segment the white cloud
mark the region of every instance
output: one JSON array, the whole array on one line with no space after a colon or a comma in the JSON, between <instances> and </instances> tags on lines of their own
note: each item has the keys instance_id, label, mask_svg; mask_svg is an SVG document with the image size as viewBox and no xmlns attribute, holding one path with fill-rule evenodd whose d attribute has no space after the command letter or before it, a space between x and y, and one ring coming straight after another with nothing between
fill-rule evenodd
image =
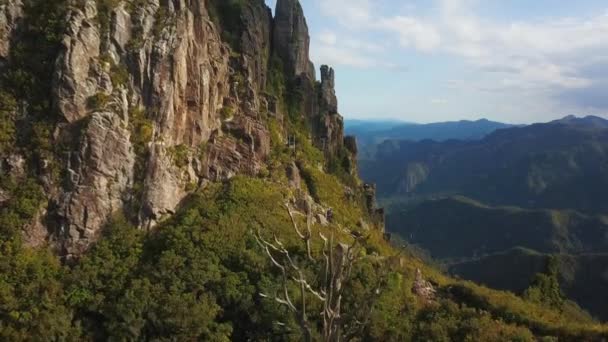
<instances>
[{"instance_id":1,"label":"white cloud","mask_svg":"<svg viewBox=\"0 0 608 342\"><path fill-rule=\"evenodd\" d=\"M407 71L407 67L397 64L388 62L381 58L378 58L377 54L386 50L384 46L351 38L344 38L334 33L326 31L319 35L317 40L313 39L313 47L311 50L311 59L319 64L327 64L335 66L346 66L358 68L383 68L401 72Z\"/></svg>"},{"instance_id":2,"label":"white cloud","mask_svg":"<svg viewBox=\"0 0 608 342\"><path fill-rule=\"evenodd\" d=\"M319 36L319 40L322 44L327 45L335 45L337 41L337 36L334 32L328 31L323 31Z\"/></svg>"},{"instance_id":3,"label":"white cloud","mask_svg":"<svg viewBox=\"0 0 608 342\"><path fill-rule=\"evenodd\" d=\"M368 68L378 66L378 60L372 57L368 57L360 53L360 51L332 45L320 45L311 51L313 61L322 61L323 64L348 66L360 68Z\"/></svg>"},{"instance_id":4,"label":"white cloud","mask_svg":"<svg viewBox=\"0 0 608 342\"><path fill-rule=\"evenodd\" d=\"M366 25L371 21L371 17L370 13L373 13L373 9L369 0L320 0L319 3L320 8L323 15L331 17L337 20L344 25L351 27Z\"/></svg>"},{"instance_id":5,"label":"white cloud","mask_svg":"<svg viewBox=\"0 0 608 342\"><path fill-rule=\"evenodd\" d=\"M439 32L433 26L426 23L413 17L395 16L396 17L382 18L377 25L380 29L384 29L397 35L400 43L404 47L408 48L412 47L417 50L427 52L435 50L440 44L441 40Z\"/></svg>"},{"instance_id":6,"label":"white cloud","mask_svg":"<svg viewBox=\"0 0 608 342\"><path fill-rule=\"evenodd\" d=\"M608 102L602 95L608 85L608 59L598 63L593 72L585 72L586 68L600 56L608 56L608 12L602 12L586 17L570 17L543 19L498 19L480 15L478 9L488 2L479 0L431 0L423 5L411 0L311 0L316 3L332 29L313 36L313 54L316 61L364 68L379 67L400 69L394 56L407 56L412 53L438 55L452 59L458 64L465 64L468 70L462 72L473 80L448 82L448 88L464 92L491 92L497 94L504 93L513 99L520 98L545 104L551 100L553 108L560 108L560 101L569 101L570 109L608 107ZM438 104L438 99L431 99L431 103Z\"/></svg>"},{"instance_id":7,"label":"white cloud","mask_svg":"<svg viewBox=\"0 0 608 342\"><path fill-rule=\"evenodd\" d=\"M581 72L586 60L595 55L608 55L608 16L604 14L588 18L567 18L555 20L499 23L483 19L472 14L472 8L467 6L466 2L453 0L443 0L442 15L436 25L440 27L445 39L443 50L449 54L459 56L482 73L494 74L494 79L499 78L498 82L479 85L477 89L487 91L518 93L524 96L526 92L535 92L539 97L547 95L561 94L582 89L590 89L604 82L598 82L593 75L585 75Z\"/></svg>"}]
</instances>

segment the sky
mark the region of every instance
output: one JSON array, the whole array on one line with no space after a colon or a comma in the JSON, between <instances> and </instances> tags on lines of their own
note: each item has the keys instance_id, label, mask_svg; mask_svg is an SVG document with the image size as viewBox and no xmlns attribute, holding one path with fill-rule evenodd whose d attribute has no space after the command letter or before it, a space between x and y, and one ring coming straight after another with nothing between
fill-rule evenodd
<instances>
[{"instance_id":1,"label":"sky","mask_svg":"<svg viewBox=\"0 0 608 342\"><path fill-rule=\"evenodd\" d=\"M311 58L317 67L326 63L336 69L336 84L341 114L348 119L395 119L421 123L452 120L484 118L511 123L527 123L548 121L570 115L596 115L608 118L608 2L597 0L300 0L308 22L311 38ZM274 7L276 0L266 0L269 6Z\"/></svg>"}]
</instances>

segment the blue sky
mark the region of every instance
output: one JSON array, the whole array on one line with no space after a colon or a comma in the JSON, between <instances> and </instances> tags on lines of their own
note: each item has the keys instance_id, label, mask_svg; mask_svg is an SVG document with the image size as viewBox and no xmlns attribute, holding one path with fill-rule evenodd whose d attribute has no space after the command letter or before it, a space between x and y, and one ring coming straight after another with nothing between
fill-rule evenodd
<instances>
[{"instance_id":1,"label":"blue sky","mask_svg":"<svg viewBox=\"0 0 608 342\"><path fill-rule=\"evenodd\" d=\"M300 0L304 8L311 35L311 56L316 65L329 64L336 69L336 80L341 112L346 118L390 118L419 122L485 118L514 123L526 123L546 121L572 114L608 116L608 2L592 0ZM276 0L265 0L272 8Z\"/></svg>"}]
</instances>

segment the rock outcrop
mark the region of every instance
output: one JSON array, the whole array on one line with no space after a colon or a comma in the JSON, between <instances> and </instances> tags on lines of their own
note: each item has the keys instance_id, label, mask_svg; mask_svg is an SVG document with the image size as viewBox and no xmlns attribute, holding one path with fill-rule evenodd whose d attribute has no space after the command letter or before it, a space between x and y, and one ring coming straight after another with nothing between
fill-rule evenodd
<instances>
[{"instance_id":1,"label":"rock outcrop","mask_svg":"<svg viewBox=\"0 0 608 342\"><path fill-rule=\"evenodd\" d=\"M314 66L310 60L309 54L310 38L308 28L301 5L298 0L278 0L275 13L273 37L274 50L282 60L287 74L296 77L306 78L310 81L314 82L316 78Z\"/></svg>"},{"instance_id":2,"label":"rock outcrop","mask_svg":"<svg viewBox=\"0 0 608 342\"><path fill-rule=\"evenodd\" d=\"M241 39L240 48L243 54L243 61L242 66L248 70L248 79L254 86L258 93L264 91L266 87L268 74L269 59L271 55L272 41L273 17L270 9L265 4L263 0L252 0L242 10L243 31L241 34Z\"/></svg>"},{"instance_id":3,"label":"rock outcrop","mask_svg":"<svg viewBox=\"0 0 608 342\"><path fill-rule=\"evenodd\" d=\"M298 0L278 0L274 18L263 0L255 0L233 5L230 21L223 17L226 3L220 0L149 0L136 7L126 0L117 0L110 7L95 0L85 0L68 7L65 18L65 29L55 61L49 101L58 114L52 137L54 143L61 144L62 150L53 162L61 171L61 180L53 180L44 169L38 171L47 191L48 207L40 212L29 230L33 246L50 240L65 257L80 255L99 236L102 228L115 213L124 211L142 227L149 228L175 212L179 204L189 193L210 181L222 181L240 174L255 176L264 170L271 151L269 116L282 123L285 104L279 95L266 92L273 58L278 58L284 69L285 86L293 93L300 93L298 114L311 125L313 143L329 157L354 158L356 143L352 139L345 142L342 117L338 113L334 70L325 65L321 69L321 79L318 83L309 55L310 36L301 5ZM0 7L0 61L6 64L23 15L21 0L6 0ZM287 169L293 187L299 188L301 182L298 166L294 165ZM0 189L0 204L10 196Z\"/></svg>"},{"instance_id":4,"label":"rock outcrop","mask_svg":"<svg viewBox=\"0 0 608 342\"><path fill-rule=\"evenodd\" d=\"M376 184L364 184L363 189L369 216L370 216L375 227L377 229L383 232L385 231L385 212L384 208L378 208L376 201Z\"/></svg>"},{"instance_id":5,"label":"rock outcrop","mask_svg":"<svg viewBox=\"0 0 608 342\"><path fill-rule=\"evenodd\" d=\"M414 294L424 301L429 302L434 300L436 296L436 290L433 285L429 281L425 280L420 269L417 268L414 283L412 289L412 293Z\"/></svg>"},{"instance_id":6,"label":"rock outcrop","mask_svg":"<svg viewBox=\"0 0 608 342\"><path fill-rule=\"evenodd\" d=\"M98 112L91 115L78 144L78 150L74 151L68 159L67 171L68 175L67 185L59 200L59 214L61 218L58 229L55 233L55 237L62 243L64 248L63 253L67 255L78 254L85 250L98 236L100 227L104 225L111 214L122 209L127 189L132 186L134 156L129 139L130 135L123 118L112 112Z\"/></svg>"},{"instance_id":7,"label":"rock outcrop","mask_svg":"<svg viewBox=\"0 0 608 342\"><path fill-rule=\"evenodd\" d=\"M13 37L14 31L17 26L20 19L23 15L22 2L21 0L7 0L0 4L0 66L6 63L9 56L11 46L13 42Z\"/></svg>"},{"instance_id":8,"label":"rock outcrop","mask_svg":"<svg viewBox=\"0 0 608 342\"><path fill-rule=\"evenodd\" d=\"M72 123L84 118L89 115L89 108L94 105L92 101L95 96L108 96L112 91L112 83L104 64L101 60L101 38L96 19L98 15L96 1L90 0L84 3L83 9L75 8L71 11L67 20L67 28L63 40L63 46L64 50L57 59L56 66L55 82L53 89L58 108L65 121Z\"/></svg>"}]
</instances>

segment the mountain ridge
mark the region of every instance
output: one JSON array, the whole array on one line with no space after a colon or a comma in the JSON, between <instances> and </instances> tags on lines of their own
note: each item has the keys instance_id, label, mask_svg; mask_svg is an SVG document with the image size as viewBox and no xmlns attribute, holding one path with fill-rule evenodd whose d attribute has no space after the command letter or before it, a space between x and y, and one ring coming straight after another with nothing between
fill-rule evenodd
<instances>
[{"instance_id":1,"label":"mountain ridge","mask_svg":"<svg viewBox=\"0 0 608 342\"><path fill-rule=\"evenodd\" d=\"M429 195L435 193L456 193L494 205L510 205L535 208L575 209L588 212L606 211L599 188L606 184L605 161L608 149L608 130L591 126L577 126L560 123L548 123L497 130L480 141L459 141L455 140L443 142L424 141L418 142L386 142L380 145L375 159L371 161L362 161L360 166L362 177L367 180L378 183L378 190L382 197L399 196ZM559 195L569 189L569 196ZM374 174L375 170L384 170L379 174Z\"/></svg>"},{"instance_id":2,"label":"mountain ridge","mask_svg":"<svg viewBox=\"0 0 608 342\"><path fill-rule=\"evenodd\" d=\"M513 125L490 121L486 119L474 120L476 121L465 120L424 124L388 122L375 123L372 121L362 121L369 124L349 125L347 120L346 130L348 134L356 136L360 146L360 159L373 159L377 150L376 146L387 141L392 141L394 142L404 140L418 141L425 140L443 141L452 140L476 140L482 138L498 129L514 127Z\"/></svg>"}]
</instances>

